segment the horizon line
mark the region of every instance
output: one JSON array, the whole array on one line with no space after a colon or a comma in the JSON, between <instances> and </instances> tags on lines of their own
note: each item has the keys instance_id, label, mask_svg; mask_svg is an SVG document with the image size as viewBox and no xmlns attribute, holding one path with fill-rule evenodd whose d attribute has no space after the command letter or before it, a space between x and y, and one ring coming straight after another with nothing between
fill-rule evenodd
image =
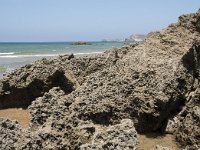
<instances>
[{"instance_id":1,"label":"horizon line","mask_svg":"<svg viewBox=\"0 0 200 150\"><path fill-rule=\"evenodd\" d=\"M80 40L76 40L78 41L7 41L3 42L5 41L1 42L0 40L0 43L64 43L67 42L65 43L78 42L124 42L124 41L110 40L102 40L90 41L86 40L88 41Z\"/></svg>"}]
</instances>

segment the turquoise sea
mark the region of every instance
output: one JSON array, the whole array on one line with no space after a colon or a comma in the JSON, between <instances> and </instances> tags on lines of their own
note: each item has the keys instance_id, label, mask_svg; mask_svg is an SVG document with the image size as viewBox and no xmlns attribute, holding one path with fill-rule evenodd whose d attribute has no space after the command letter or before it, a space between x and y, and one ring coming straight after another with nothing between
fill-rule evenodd
<instances>
[{"instance_id":1,"label":"turquoise sea","mask_svg":"<svg viewBox=\"0 0 200 150\"><path fill-rule=\"evenodd\" d=\"M90 45L74 45L73 46L71 42L53 42L49 43L48 42L44 43L0 43L0 77L2 77L3 73L9 72L24 65L32 62L38 59L40 59L44 57L53 57L59 55L65 54L69 54L73 53L75 55L81 55L90 54L101 53L108 49L112 48L113 47L120 47L124 45L124 42L90 42L89 41Z\"/></svg>"}]
</instances>

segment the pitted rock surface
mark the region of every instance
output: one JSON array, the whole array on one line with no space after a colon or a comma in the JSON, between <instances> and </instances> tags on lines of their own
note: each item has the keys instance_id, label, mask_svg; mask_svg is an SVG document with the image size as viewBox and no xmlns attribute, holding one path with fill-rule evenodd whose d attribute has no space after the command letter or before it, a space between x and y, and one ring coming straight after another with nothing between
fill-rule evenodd
<instances>
[{"instance_id":1,"label":"pitted rock surface","mask_svg":"<svg viewBox=\"0 0 200 150\"><path fill-rule=\"evenodd\" d=\"M22 138L24 132L20 125L19 126L18 122L13 121L6 119L0 118L0 136L1 134L0 139L0 149L11 150L11 149L15 149L18 143L19 143L19 139Z\"/></svg>"},{"instance_id":2,"label":"pitted rock surface","mask_svg":"<svg viewBox=\"0 0 200 150\"><path fill-rule=\"evenodd\" d=\"M110 126L105 129L99 129L96 131L95 131L94 135L91 140L91 142L92 143L83 145L79 148L82 150L90 150L94 149L99 150L104 149L113 150L117 150L128 149L135 150L137 147L138 141L137 141L138 139L136 130L135 130L133 122L129 119L123 119L120 124L114 125L115 126Z\"/></svg>"}]
</instances>

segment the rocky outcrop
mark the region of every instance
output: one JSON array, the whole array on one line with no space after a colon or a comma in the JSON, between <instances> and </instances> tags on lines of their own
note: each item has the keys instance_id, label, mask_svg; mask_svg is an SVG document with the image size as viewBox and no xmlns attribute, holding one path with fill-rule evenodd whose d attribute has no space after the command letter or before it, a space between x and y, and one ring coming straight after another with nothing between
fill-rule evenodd
<instances>
[{"instance_id":1,"label":"rocky outcrop","mask_svg":"<svg viewBox=\"0 0 200 150\"><path fill-rule=\"evenodd\" d=\"M26 132L24 137L19 140L17 147L19 149L78 149L80 146L80 149L117 149L115 148L121 149L126 148L135 149L137 146L137 133L135 129L132 121L128 119L122 120L120 124L115 125L106 127L106 126L94 124L88 121L83 121L77 118L75 114L69 114L68 111L69 106L72 102L67 101L64 93L61 89L56 87L52 89L42 97L35 100L29 108L31 112L30 129Z\"/></svg>"},{"instance_id":2,"label":"rocky outcrop","mask_svg":"<svg viewBox=\"0 0 200 150\"><path fill-rule=\"evenodd\" d=\"M37 61L33 64L28 64L17 70L8 75L7 77L2 79L0 83L0 109L4 108L19 107L23 107L25 108L29 106L33 100L34 100L38 97L43 96L44 93L49 91L53 87L59 87L67 94L71 92L82 84L89 75L97 71L100 71L109 66L114 65L115 61L120 58L115 58L114 54L116 50L114 48L112 52L108 52L108 56L106 55L90 56L74 58L74 55L68 55L60 56L54 59L47 59L45 58L41 60ZM127 50L130 45L121 49L124 49L120 55L121 58L125 55Z\"/></svg>"},{"instance_id":3,"label":"rocky outcrop","mask_svg":"<svg viewBox=\"0 0 200 150\"><path fill-rule=\"evenodd\" d=\"M87 42L81 41L76 41L78 42L73 42L72 45L90 45L92 44Z\"/></svg>"},{"instance_id":4,"label":"rocky outcrop","mask_svg":"<svg viewBox=\"0 0 200 150\"><path fill-rule=\"evenodd\" d=\"M112 124L119 123L122 118L130 118L134 120L136 129L140 132L149 132L159 130L164 130L167 122L168 118L174 115L178 109L181 109L185 102L187 92L191 90L195 79L194 75L188 72L194 72L196 68L190 69L190 63L186 60L194 60L188 54L194 47L194 37L197 41L199 39L198 35L199 33L195 30L192 32L180 26L180 22L160 32L156 33L151 33L144 43L137 46L130 50L121 60L115 52L115 58L117 58L115 64L108 67L101 71L98 71L90 75L80 88L68 95L68 99L79 99L70 106L70 111L73 112L75 108L79 118L83 120L91 120L95 123L102 124ZM177 40L176 34L180 34L181 41Z\"/></svg>"},{"instance_id":5,"label":"rocky outcrop","mask_svg":"<svg viewBox=\"0 0 200 150\"><path fill-rule=\"evenodd\" d=\"M136 131L141 133L156 132L170 132L175 134L179 142L186 147L193 148L199 148L199 93L200 43L200 36L199 28L200 12L186 15L180 17L178 23L172 24L167 28L157 32L150 33L143 43L138 43L110 50L101 55L76 58L72 55L61 56L50 60L44 59L31 65L27 65L9 75L0 82L0 108L19 106L24 106L29 108L31 117L29 129L25 133L20 141L16 141L16 147L19 149L124 149L137 149L137 136Z\"/></svg>"},{"instance_id":6,"label":"rocky outcrop","mask_svg":"<svg viewBox=\"0 0 200 150\"><path fill-rule=\"evenodd\" d=\"M69 93L74 90L74 83L69 80L65 75L65 73L58 64L51 60L48 60L45 58L41 60L34 63L35 64L26 65L18 70L10 74L0 82L0 108L21 107L26 107L30 105L33 100L38 97L43 95L46 92L53 87L58 86L66 92L66 94ZM70 59L70 56L66 56L69 57L66 59Z\"/></svg>"}]
</instances>

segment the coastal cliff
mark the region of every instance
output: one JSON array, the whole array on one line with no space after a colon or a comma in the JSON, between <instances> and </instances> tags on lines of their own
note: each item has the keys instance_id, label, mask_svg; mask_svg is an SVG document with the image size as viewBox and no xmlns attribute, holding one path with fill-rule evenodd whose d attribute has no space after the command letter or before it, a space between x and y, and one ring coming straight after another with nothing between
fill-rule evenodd
<instances>
[{"instance_id":1,"label":"coastal cliff","mask_svg":"<svg viewBox=\"0 0 200 150\"><path fill-rule=\"evenodd\" d=\"M139 149L139 134L143 134L159 132L164 134L169 133L174 135L179 143L186 149L196 149L200 148L200 79L199 75L200 63L200 11L196 13L180 16L178 22L170 25L159 32L153 32L148 34L143 42L128 45L121 48L114 48L96 56L75 57L72 55L66 55L51 59L45 59L40 60L16 70L0 81L0 109L13 108L28 108L30 115L29 129L24 129L16 122L4 118L0 118L0 149L79 149L83 150L92 149ZM165 149L158 146L154 149Z\"/></svg>"}]
</instances>

